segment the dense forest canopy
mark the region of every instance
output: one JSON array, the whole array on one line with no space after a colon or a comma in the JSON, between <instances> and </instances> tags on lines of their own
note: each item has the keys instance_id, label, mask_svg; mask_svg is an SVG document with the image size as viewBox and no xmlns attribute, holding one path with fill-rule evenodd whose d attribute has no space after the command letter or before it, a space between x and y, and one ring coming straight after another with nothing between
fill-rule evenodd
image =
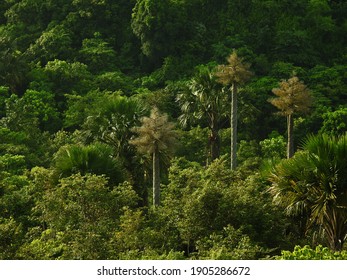
<instances>
[{"instance_id":1,"label":"dense forest canopy","mask_svg":"<svg viewBox=\"0 0 347 280\"><path fill-rule=\"evenodd\" d=\"M282 253L282 259L308 254L317 258L346 258L344 243L347 237L347 167L344 160L347 155L347 2L341 0L55 0L5 0L0 2L0 259L243 259L274 258L284 250L295 251ZM316 251L305 246L318 246Z\"/></svg>"}]
</instances>

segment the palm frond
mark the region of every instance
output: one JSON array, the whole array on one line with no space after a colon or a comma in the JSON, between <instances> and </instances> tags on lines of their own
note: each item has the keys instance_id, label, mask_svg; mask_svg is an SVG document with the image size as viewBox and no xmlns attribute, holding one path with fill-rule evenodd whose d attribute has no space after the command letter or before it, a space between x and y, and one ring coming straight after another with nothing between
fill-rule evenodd
<instances>
[{"instance_id":1,"label":"palm frond","mask_svg":"<svg viewBox=\"0 0 347 280\"><path fill-rule=\"evenodd\" d=\"M340 248L336 240L344 240L347 233L347 165L346 161L347 155L347 134L338 138L325 135L310 136L307 137L302 146L303 151L296 153L293 158L284 161L279 164L271 175L270 180L272 183L271 191L274 196L274 200L285 205L288 213L293 213L305 207L309 214L309 226L317 225L323 228L327 238L333 249Z\"/></svg>"}]
</instances>

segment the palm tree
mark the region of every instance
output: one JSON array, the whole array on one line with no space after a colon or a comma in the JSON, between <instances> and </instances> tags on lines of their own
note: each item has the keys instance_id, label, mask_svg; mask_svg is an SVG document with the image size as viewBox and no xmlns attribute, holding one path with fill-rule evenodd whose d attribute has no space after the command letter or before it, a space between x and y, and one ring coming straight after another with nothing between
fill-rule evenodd
<instances>
[{"instance_id":1,"label":"palm tree","mask_svg":"<svg viewBox=\"0 0 347 280\"><path fill-rule=\"evenodd\" d=\"M234 170L237 165L236 150L237 152L237 111L238 107L237 104L238 86L246 82L250 78L251 74L249 70L250 66L249 64L243 62L243 59L238 56L235 49L227 59L228 63L227 65L219 65L217 69L216 75L220 83L230 86L231 98L230 122L231 124L231 169Z\"/></svg>"},{"instance_id":2,"label":"palm tree","mask_svg":"<svg viewBox=\"0 0 347 280\"><path fill-rule=\"evenodd\" d=\"M119 161L113 157L113 149L105 144L99 143L96 143L86 146L78 144L70 145L61 147L54 157L54 169L58 177L67 177L80 172L81 175L85 175L89 173L99 175L105 175L108 177L109 183L115 185L121 183L125 179L123 174L124 174L122 167Z\"/></svg>"},{"instance_id":3,"label":"palm tree","mask_svg":"<svg viewBox=\"0 0 347 280\"><path fill-rule=\"evenodd\" d=\"M274 200L285 205L286 209L289 214L307 214L307 229L315 225L320 227L331 249L336 250L341 250L347 237L347 134L338 138L325 135L312 136L308 137L303 146L303 150L297 153L291 158L284 161L276 167L270 178L272 185L271 190L274 195Z\"/></svg>"},{"instance_id":4,"label":"palm tree","mask_svg":"<svg viewBox=\"0 0 347 280\"><path fill-rule=\"evenodd\" d=\"M150 117L143 117L141 120L142 126L133 128L133 131L139 135L137 137L129 141L130 144L135 145L138 151L142 153L148 153L152 155L153 169L153 203L154 207L159 206L160 202L160 163L159 159L160 153L164 153L170 151L174 146L176 139L176 134L174 130L174 124L168 121L168 117L167 114L161 114L155 106L151 111Z\"/></svg>"},{"instance_id":5,"label":"palm tree","mask_svg":"<svg viewBox=\"0 0 347 280\"><path fill-rule=\"evenodd\" d=\"M186 126L188 122L194 123L197 120L206 119L210 132L209 141L210 151L209 158L211 162L215 159L219 157L220 151L220 140L219 131L221 127L221 121L225 116L227 99L222 86L218 83L210 68L206 66L200 66L196 75L188 84L188 90L177 95L177 100L180 105L182 113L179 118L182 125Z\"/></svg>"},{"instance_id":6,"label":"palm tree","mask_svg":"<svg viewBox=\"0 0 347 280\"><path fill-rule=\"evenodd\" d=\"M82 128L83 141L88 143L97 141L108 145L113 148L113 154L122 164L125 168L127 173L132 175L128 178L131 182L136 191L142 198L142 202L145 206L148 196L144 181L145 181L144 174L142 167L141 159L137 156L135 147L129 144L129 139L135 134L131 130L133 127L139 125L141 115L142 117L145 111L136 100L114 93L112 94L105 94L96 102L92 104L94 109L88 114Z\"/></svg>"},{"instance_id":7,"label":"palm tree","mask_svg":"<svg viewBox=\"0 0 347 280\"><path fill-rule=\"evenodd\" d=\"M312 100L309 89L300 81L298 77L294 76L287 80L283 80L280 84L280 87L272 90L272 91L277 97L269 100L272 104L280 110L280 114L286 116L287 120L287 134L288 138L287 143L287 158L293 157L294 153L294 147L293 128L294 124L293 115L297 113L304 113L308 112L310 107L312 103Z\"/></svg>"},{"instance_id":8,"label":"palm tree","mask_svg":"<svg viewBox=\"0 0 347 280\"><path fill-rule=\"evenodd\" d=\"M96 104L97 110L89 115L83 125L83 131L87 140L94 141L99 141L108 144L114 148L116 156L127 160L132 154L132 147L129 147L128 140L133 134L130 129L139 123L140 116L143 115L143 110L136 101L129 98L113 94L108 96L106 95L100 102Z\"/></svg>"}]
</instances>

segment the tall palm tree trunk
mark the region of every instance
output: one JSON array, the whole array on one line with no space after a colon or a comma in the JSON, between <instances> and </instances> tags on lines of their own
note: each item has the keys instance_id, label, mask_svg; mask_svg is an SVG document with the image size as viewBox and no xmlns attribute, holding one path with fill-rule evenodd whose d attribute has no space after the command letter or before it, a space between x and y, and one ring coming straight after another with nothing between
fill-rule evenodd
<instances>
[{"instance_id":1,"label":"tall palm tree trunk","mask_svg":"<svg viewBox=\"0 0 347 280\"><path fill-rule=\"evenodd\" d=\"M231 170L235 170L237 165L237 158L236 154L237 148L237 111L238 107L237 102L237 87L236 83L232 83L231 94L231 114L230 118L231 128Z\"/></svg>"},{"instance_id":2,"label":"tall palm tree trunk","mask_svg":"<svg viewBox=\"0 0 347 280\"><path fill-rule=\"evenodd\" d=\"M292 114L288 114L290 115L287 115L287 134L288 138L287 143L287 158L291 158L294 154L294 146L293 129L294 123L293 119L293 115Z\"/></svg>"},{"instance_id":3,"label":"tall palm tree trunk","mask_svg":"<svg viewBox=\"0 0 347 280\"><path fill-rule=\"evenodd\" d=\"M159 206L160 202L160 174L159 155L159 151L158 146L156 143L153 154L153 205L154 207Z\"/></svg>"}]
</instances>

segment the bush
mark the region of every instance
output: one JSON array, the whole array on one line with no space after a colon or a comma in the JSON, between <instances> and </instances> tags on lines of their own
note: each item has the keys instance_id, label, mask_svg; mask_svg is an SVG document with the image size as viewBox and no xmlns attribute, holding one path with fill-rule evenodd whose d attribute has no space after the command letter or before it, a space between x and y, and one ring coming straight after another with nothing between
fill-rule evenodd
<instances>
[{"instance_id":1,"label":"bush","mask_svg":"<svg viewBox=\"0 0 347 280\"><path fill-rule=\"evenodd\" d=\"M330 250L326 247L321 246L323 245L318 245L315 249L309 248L311 247L307 245L303 247L299 246L295 246L294 250L293 252L287 251L282 251L282 252L281 256L278 256L277 259L284 260L347 260L347 251L345 250L339 252L335 252Z\"/></svg>"}]
</instances>

